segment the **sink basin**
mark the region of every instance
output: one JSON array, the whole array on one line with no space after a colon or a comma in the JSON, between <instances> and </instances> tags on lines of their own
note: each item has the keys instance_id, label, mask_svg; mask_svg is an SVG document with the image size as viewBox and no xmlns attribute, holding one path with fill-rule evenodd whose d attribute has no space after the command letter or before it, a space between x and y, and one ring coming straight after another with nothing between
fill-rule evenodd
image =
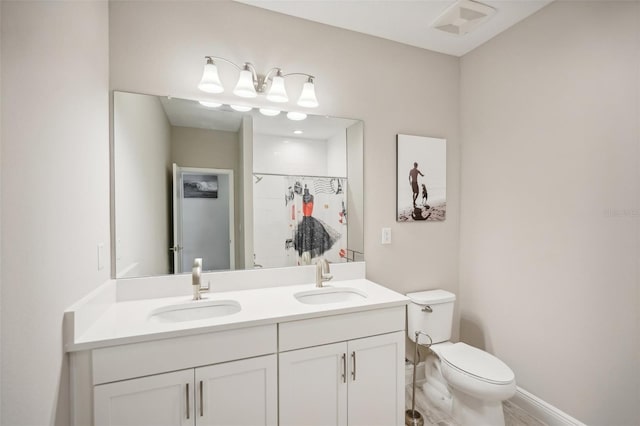
<instances>
[{"instance_id":1,"label":"sink basin","mask_svg":"<svg viewBox=\"0 0 640 426\"><path fill-rule=\"evenodd\" d=\"M160 307L151 312L150 317L154 321L166 323L191 321L231 315L241 311L241 306L237 301L231 300L214 300L216 301L192 302Z\"/></svg>"},{"instance_id":2,"label":"sink basin","mask_svg":"<svg viewBox=\"0 0 640 426\"><path fill-rule=\"evenodd\" d=\"M326 304L350 302L361 301L367 297L367 295L358 289L343 287L338 288L334 287L325 287L323 288L295 293L294 296L299 302L307 304Z\"/></svg>"}]
</instances>

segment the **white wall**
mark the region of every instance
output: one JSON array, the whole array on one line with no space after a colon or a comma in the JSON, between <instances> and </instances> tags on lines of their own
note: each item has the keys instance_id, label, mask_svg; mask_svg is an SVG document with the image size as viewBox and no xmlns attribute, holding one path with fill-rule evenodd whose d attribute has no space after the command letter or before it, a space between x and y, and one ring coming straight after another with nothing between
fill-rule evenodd
<instances>
[{"instance_id":1,"label":"white wall","mask_svg":"<svg viewBox=\"0 0 640 426\"><path fill-rule=\"evenodd\" d=\"M327 140L327 176L340 177L347 177L347 149L346 130L343 131L339 132Z\"/></svg>"},{"instance_id":2,"label":"white wall","mask_svg":"<svg viewBox=\"0 0 640 426\"><path fill-rule=\"evenodd\" d=\"M358 122L348 128L346 133L347 143L347 161L348 165L347 169L348 173L347 190L348 249L354 252L352 259L358 261L363 260L361 255L364 251L363 243L364 241L364 213L363 209L364 203L364 178L363 161L362 156L358 153L363 152L364 137L363 136L363 122Z\"/></svg>"},{"instance_id":3,"label":"white wall","mask_svg":"<svg viewBox=\"0 0 640 426\"><path fill-rule=\"evenodd\" d=\"M116 251L116 277L136 277L168 274L170 270L169 257L169 219L171 177L171 126L159 99L154 96L142 96L132 93L116 92L114 96L114 147L113 152L114 160Z\"/></svg>"},{"instance_id":4,"label":"white wall","mask_svg":"<svg viewBox=\"0 0 640 426\"><path fill-rule=\"evenodd\" d=\"M242 228L239 229L243 236L240 239L240 261L236 263L236 268L241 268L248 269L254 267L254 262L253 258L254 254L253 237L254 221L252 208L245 208L245 206L252 206L253 196L253 119L249 116L243 116L242 123L238 133L240 144L240 150L239 155L241 163L239 178L239 185L242 189L242 196L239 205L241 213Z\"/></svg>"},{"instance_id":5,"label":"white wall","mask_svg":"<svg viewBox=\"0 0 640 426\"><path fill-rule=\"evenodd\" d=\"M238 62L251 61L262 71L278 65L285 70L310 72L317 76L315 83L320 106L313 113L364 119L365 224L364 249L366 254L368 278L402 292L439 287L458 292L459 177L459 62L456 58L227 1L207 2L162 2L114 2L110 4L110 65L111 87L115 89L196 99L204 95L195 88L202 74L203 55L218 55ZM395 223L395 137L397 133L412 134L447 138L448 154L448 209L446 222L401 224ZM393 232L393 245L380 246L380 228L390 226ZM292 103L282 108L295 109L295 94L291 93ZM154 63L154 72L148 73L149 63ZM403 87L413 87L410 95ZM255 104L265 103L260 97Z\"/></svg>"},{"instance_id":6,"label":"white wall","mask_svg":"<svg viewBox=\"0 0 640 426\"><path fill-rule=\"evenodd\" d=\"M0 384L2 381L2 340L1 336L2 324L2 258L0 255ZM2 6L0 3L0 99L2 99L2 42L1 44L2 36ZM2 198L1 194L2 182L2 175L0 172L0 241L3 241L2 236ZM0 164L2 164L2 134L3 136L2 127L2 102L0 102ZM0 386L0 425L2 422L2 386Z\"/></svg>"},{"instance_id":7,"label":"white wall","mask_svg":"<svg viewBox=\"0 0 640 426\"><path fill-rule=\"evenodd\" d=\"M326 140L321 140L294 138L261 134L254 134L253 161L253 173L314 176L327 176L327 164L328 148Z\"/></svg>"},{"instance_id":8,"label":"white wall","mask_svg":"<svg viewBox=\"0 0 640 426\"><path fill-rule=\"evenodd\" d=\"M640 162L640 2L556 2L464 57L461 62L462 164L461 271L460 281L461 338L491 350L513 368L520 386L582 421L594 425L631 425L640 423L640 322L639 263Z\"/></svg>"},{"instance_id":9,"label":"white wall","mask_svg":"<svg viewBox=\"0 0 640 426\"><path fill-rule=\"evenodd\" d=\"M2 307L1 424L14 426L25 425L69 424L68 360L63 351L62 322L64 309L109 278L109 179L108 10L106 2L45 2L1 1L1 75L1 172L2 238L1 257ZM97 246L104 243L105 267L97 271Z\"/></svg>"}]
</instances>

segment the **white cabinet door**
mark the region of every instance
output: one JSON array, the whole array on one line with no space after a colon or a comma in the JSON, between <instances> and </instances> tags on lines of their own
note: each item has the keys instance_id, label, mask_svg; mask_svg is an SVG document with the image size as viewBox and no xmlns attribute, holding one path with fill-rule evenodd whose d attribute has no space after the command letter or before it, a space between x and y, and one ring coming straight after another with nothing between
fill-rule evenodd
<instances>
[{"instance_id":1,"label":"white cabinet door","mask_svg":"<svg viewBox=\"0 0 640 426\"><path fill-rule=\"evenodd\" d=\"M348 413L348 426L399 426L404 424L404 353L405 335L404 331L348 341L349 368Z\"/></svg>"},{"instance_id":2,"label":"white cabinet door","mask_svg":"<svg viewBox=\"0 0 640 426\"><path fill-rule=\"evenodd\" d=\"M347 426L347 388L346 343L338 343L287 352L279 353L279 408L280 426L325 426L332 425Z\"/></svg>"},{"instance_id":3,"label":"white cabinet door","mask_svg":"<svg viewBox=\"0 0 640 426\"><path fill-rule=\"evenodd\" d=\"M194 426L194 369L190 369L174 372L94 386L94 416L95 426Z\"/></svg>"},{"instance_id":4,"label":"white cabinet door","mask_svg":"<svg viewBox=\"0 0 640 426\"><path fill-rule=\"evenodd\" d=\"M196 399L196 426L277 426L277 359L276 355L258 357L198 368L195 371Z\"/></svg>"}]
</instances>

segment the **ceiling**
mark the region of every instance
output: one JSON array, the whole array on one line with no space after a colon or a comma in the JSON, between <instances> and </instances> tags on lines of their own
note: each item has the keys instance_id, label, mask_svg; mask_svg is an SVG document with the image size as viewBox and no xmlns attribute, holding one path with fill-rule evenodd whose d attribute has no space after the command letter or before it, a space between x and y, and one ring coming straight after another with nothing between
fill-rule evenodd
<instances>
[{"instance_id":1,"label":"ceiling","mask_svg":"<svg viewBox=\"0 0 640 426\"><path fill-rule=\"evenodd\" d=\"M434 28L430 25L450 7L455 4L456 0L235 0L246 4L305 19L394 41L413 46L456 56L461 56L469 52L545 6L553 0L480 0L495 9L496 13L470 33L460 36L449 33Z\"/></svg>"}]
</instances>

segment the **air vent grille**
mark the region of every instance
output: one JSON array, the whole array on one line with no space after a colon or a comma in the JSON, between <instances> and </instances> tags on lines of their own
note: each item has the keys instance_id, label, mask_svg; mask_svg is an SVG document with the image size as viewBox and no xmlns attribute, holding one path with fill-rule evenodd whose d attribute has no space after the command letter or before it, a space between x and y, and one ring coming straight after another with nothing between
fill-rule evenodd
<instances>
[{"instance_id":1,"label":"air vent grille","mask_svg":"<svg viewBox=\"0 0 640 426\"><path fill-rule=\"evenodd\" d=\"M461 36L472 31L489 18L496 13L496 9L485 4L470 0L460 0L447 9L440 17L436 19L432 25L436 29L449 33Z\"/></svg>"}]
</instances>

